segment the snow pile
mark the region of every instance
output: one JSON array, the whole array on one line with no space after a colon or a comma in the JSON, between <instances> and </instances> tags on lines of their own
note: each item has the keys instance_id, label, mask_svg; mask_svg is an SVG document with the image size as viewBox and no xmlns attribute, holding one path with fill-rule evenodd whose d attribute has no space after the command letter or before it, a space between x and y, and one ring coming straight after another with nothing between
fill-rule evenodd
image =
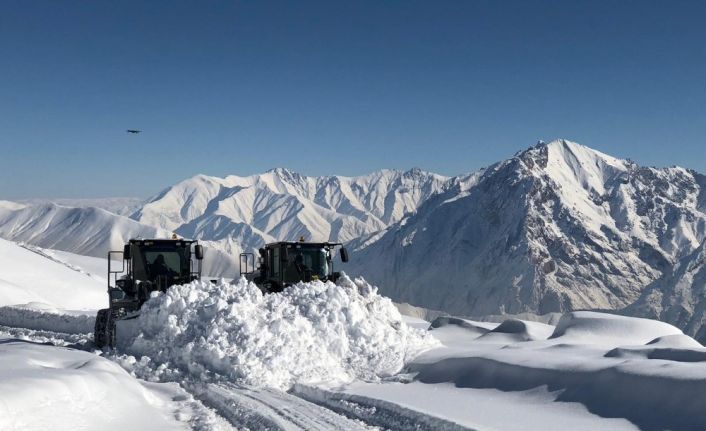
<instances>
[{"instance_id":1,"label":"snow pile","mask_svg":"<svg viewBox=\"0 0 706 431\"><path fill-rule=\"evenodd\" d=\"M185 373L205 381L221 378L245 384L281 388L287 388L296 383L342 383L354 379L375 380L399 372L406 362L422 351L435 345L435 340L422 331L408 327L390 300L377 294L376 290L360 278L352 281L344 275L338 284L319 282L301 283L279 294L263 295L257 287L243 279L234 284L215 284L199 282L170 288L166 293L156 295L144 305L139 318L121 323L118 329L119 348L129 354L143 357L137 366L148 362L162 365L156 371L168 380L170 372Z\"/></svg>"}]
</instances>

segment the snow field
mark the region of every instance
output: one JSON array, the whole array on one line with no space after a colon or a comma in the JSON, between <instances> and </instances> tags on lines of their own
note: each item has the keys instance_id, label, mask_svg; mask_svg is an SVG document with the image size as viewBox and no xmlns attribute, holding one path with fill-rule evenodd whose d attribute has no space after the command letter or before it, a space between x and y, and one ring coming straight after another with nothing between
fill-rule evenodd
<instances>
[{"instance_id":1,"label":"snow field","mask_svg":"<svg viewBox=\"0 0 706 431\"><path fill-rule=\"evenodd\" d=\"M434 385L451 383L458 388L481 390L491 389L515 393L541 388L554 394L555 401L583 404L592 414L605 418L625 418L643 430L677 429L682 430L702 430L706 419L706 401L703 396L706 382L706 348L671 325L651 320L584 311L564 314L552 334L541 324L526 322L524 327L511 319L484 333L473 322L459 319L440 320L430 332L443 343L443 347L423 353L406 368L415 382ZM506 332L514 337L489 337ZM453 396L463 397L466 392L460 391ZM545 429L538 425L529 429ZM520 426L504 429L525 429Z\"/></svg>"},{"instance_id":2,"label":"snow field","mask_svg":"<svg viewBox=\"0 0 706 431\"><path fill-rule=\"evenodd\" d=\"M138 319L118 323L118 350L142 359L133 361L132 368L153 367L153 373L168 380L184 373L206 381L218 379L250 385L286 389L295 383L333 385L360 379L372 382L399 372L407 362L423 351L435 346L437 342L423 331L407 326L390 300L377 294L376 290L360 278L353 281L344 275L338 284L318 282L301 283L277 295L263 295L255 285L242 278L234 284L197 282L187 285L171 287L165 294L156 294L144 305Z\"/></svg>"}]
</instances>

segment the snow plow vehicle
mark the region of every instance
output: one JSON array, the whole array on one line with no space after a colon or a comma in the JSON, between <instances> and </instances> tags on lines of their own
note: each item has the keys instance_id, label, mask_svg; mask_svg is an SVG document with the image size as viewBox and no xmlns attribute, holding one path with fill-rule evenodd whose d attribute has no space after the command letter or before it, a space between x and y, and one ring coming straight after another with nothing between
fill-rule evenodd
<instances>
[{"instance_id":1,"label":"snow plow vehicle","mask_svg":"<svg viewBox=\"0 0 706 431\"><path fill-rule=\"evenodd\" d=\"M264 293L280 292L286 288L299 282L307 282L315 280L330 281L335 282L340 276L340 272L334 272L333 257L337 248L342 262L348 262L348 253L341 243L321 242L305 242L302 237L299 242L290 242L284 241L266 244L265 247L259 249L258 268L255 269L255 255L251 253L241 253L240 258L240 275L244 276L255 283Z\"/></svg>"},{"instance_id":2,"label":"snow plow vehicle","mask_svg":"<svg viewBox=\"0 0 706 431\"><path fill-rule=\"evenodd\" d=\"M121 251L109 251L108 256L108 285L109 307L98 311L96 318L94 333L94 342L97 348L115 347L116 329L116 321L136 318L140 308L147 300L153 291L166 291L170 286L184 284L201 278L201 272L203 256L203 248L197 241L181 239L174 237L170 239L130 239ZM119 262L123 263L115 268Z\"/></svg>"}]
</instances>

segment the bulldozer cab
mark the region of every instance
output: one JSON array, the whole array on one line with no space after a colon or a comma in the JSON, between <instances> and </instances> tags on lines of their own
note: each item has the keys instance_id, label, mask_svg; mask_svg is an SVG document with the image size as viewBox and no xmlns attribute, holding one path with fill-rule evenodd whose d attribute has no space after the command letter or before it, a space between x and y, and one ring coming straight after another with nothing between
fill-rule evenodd
<instances>
[{"instance_id":1,"label":"bulldozer cab","mask_svg":"<svg viewBox=\"0 0 706 431\"><path fill-rule=\"evenodd\" d=\"M115 347L116 335L116 321L131 320L153 291L166 291L170 286L187 283L200 278L203 255L203 248L195 241L175 238L169 239L131 239L124 247L122 251L109 251L108 256L108 284L109 306L97 312L94 329L94 343L97 348Z\"/></svg>"},{"instance_id":2,"label":"bulldozer cab","mask_svg":"<svg viewBox=\"0 0 706 431\"><path fill-rule=\"evenodd\" d=\"M180 239L131 239L124 247L122 251L113 251L109 253L109 293L112 307L139 308L149 296L152 291L164 291L172 285L188 283L201 278L201 264L203 257L203 248L196 241ZM122 265L118 264L122 259Z\"/></svg>"},{"instance_id":3,"label":"bulldozer cab","mask_svg":"<svg viewBox=\"0 0 706 431\"><path fill-rule=\"evenodd\" d=\"M334 271L334 256L338 247L342 262L348 262L348 253L341 243L333 243L325 242L321 243L301 242L280 242L268 244L259 250L259 267L255 271L255 256L251 253L243 253L240 257L240 275L244 275L256 283L265 292L277 292L282 290L286 287L302 281L306 282L314 280L335 281L339 278L340 273Z\"/></svg>"}]
</instances>

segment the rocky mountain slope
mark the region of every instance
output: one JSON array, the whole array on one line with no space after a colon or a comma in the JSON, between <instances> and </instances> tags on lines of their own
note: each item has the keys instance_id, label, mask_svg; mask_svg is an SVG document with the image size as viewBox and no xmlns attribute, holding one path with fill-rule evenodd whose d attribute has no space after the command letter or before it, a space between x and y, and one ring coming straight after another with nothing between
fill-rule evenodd
<instances>
[{"instance_id":1,"label":"rocky mountain slope","mask_svg":"<svg viewBox=\"0 0 706 431\"><path fill-rule=\"evenodd\" d=\"M625 314L642 316L667 321L681 328L702 342L706 342L706 241L691 253L683 258L661 278L650 284L644 289L640 298L621 312Z\"/></svg>"},{"instance_id":2,"label":"rocky mountain slope","mask_svg":"<svg viewBox=\"0 0 706 431\"><path fill-rule=\"evenodd\" d=\"M539 145L487 169L470 189L452 188L427 200L415 214L392 226L376 240L359 246L352 260L353 272L364 272L369 279L379 285L382 292L396 300L461 314L473 315L528 312L542 313L591 308L620 310L638 301L650 285L663 287L650 289L665 292L664 281L684 259L699 260L691 255L706 238L706 223L704 186L706 177L682 168L645 168L626 160L621 160L564 140ZM675 275L687 287L691 282L679 273ZM667 320L673 322L672 313L665 313ZM661 306L651 312L662 315Z\"/></svg>"}]
</instances>

